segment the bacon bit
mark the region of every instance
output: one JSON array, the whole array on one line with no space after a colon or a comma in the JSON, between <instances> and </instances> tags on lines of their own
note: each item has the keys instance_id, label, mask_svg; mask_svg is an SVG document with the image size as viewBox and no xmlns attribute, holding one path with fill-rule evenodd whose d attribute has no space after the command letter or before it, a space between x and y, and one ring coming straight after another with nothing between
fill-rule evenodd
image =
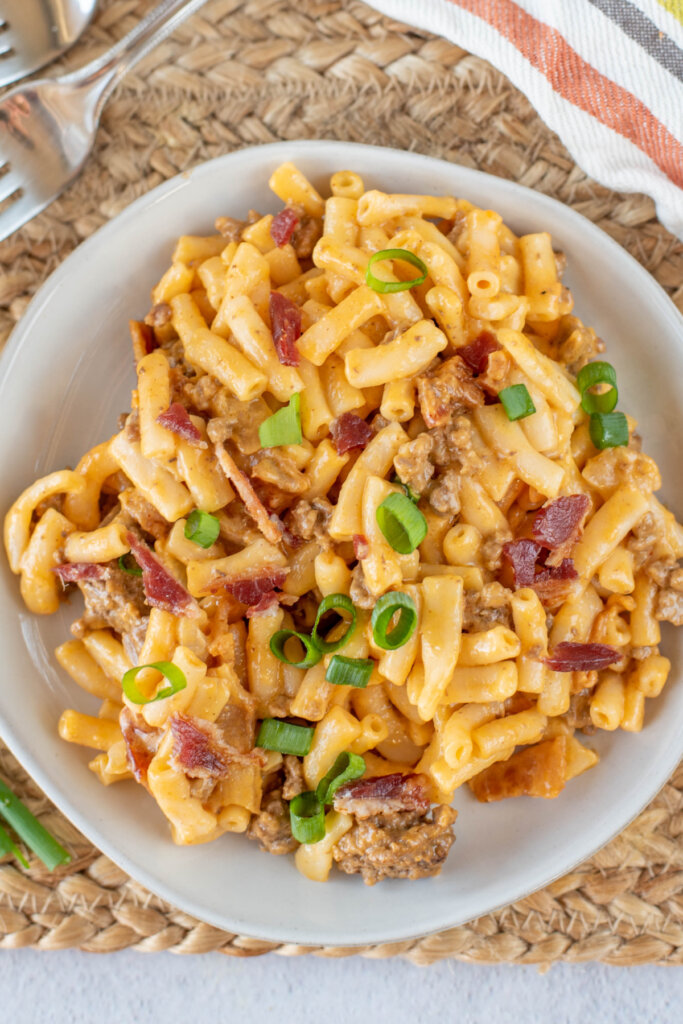
<instances>
[{"instance_id":1,"label":"bacon bit","mask_svg":"<svg viewBox=\"0 0 683 1024\"><path fill-rule=\"evenodd\" d=\"M373 431L365 420L353 413L347 411L332 422L330 430L337 453L341 455L354 448L358 447L365 448L373 436Z\"/></svg>"},{"instance_id":2,"label":"bacon bit","mask_svg":"<svg viewBox=\"0 0 683 1024\"><path fill-rule=\"evenodd\" d=\"M280 523L273 521L264 505L247 476L241 471L220 442L215 445L216 456L220 466L228 479L233 485L244 505L247 513L251 516L265 538L272 544L278 544L282 538L282 527Z\"/></svg>"},{"instance_id":3,"label":"bacon bit","mask_svg":"<svg viewBox=\"0 0 683 1024\"><path fill-rule=\"evenodd\" d=\"M301 311L297 305L286 296L273 290L270 295L270 302L269 306L273 339L280 364L298 367L300 360L300 354L295 343L302 334L302 320Z\"/></svg>"},{"instance_id":4,"label":"bacon bit","mask_svg":"<svg viewBox=\"0 0 683 1024\"><path fill-rule=\"evenodd\" d=\"M181 404L175 401L167 409L156 417L156 422L185 440L195 445L206 448L206 442L203 442L201 433L197 426L193 423L186 408Z\"/></svg>"},{"instance_id":5,"label":"bacon bit","mask_svg":"<svg viewBox=\"0 0 683 1024\"><path fill-rule=\"evenodd\" d=\"M544 661L552 670L561 672L584 671L590 671L603 669L619 661L620 655L616 649L608 645L596 643L580 643L565 641L559 643Z\"/></svg>"},{"instance_id":6,"label":"bacon bit","mask_svg":"<svg viewBox=\"0 0 683 1024\"><path fill-rule=\"evenodd\" d=\"M299 216L293 209L286 207L274 216L270 228L270 232L271 236L279 248L287 244L290 240L299 223Z\"/></svg>"},{"instance_id":7,"label":"bacon bit","mask_svg":"<svg viewBox=\"0 0 683 1024\"><path fill-rule=\"evenodd\" d=\"M536 563L542 549L540 544L530 539L523 538L503 544L503 558L512 569L515 588L521 588L531 586L536 572Z\"/></svg>"},{"instance_id":8,"label":"bacon bit","mask_svg":"<svg viewBox=\"0 0 683 1024\"><path fill-rule=\"evenodd\" d=\"M502 349L490 331L482 331L474 341L457 349L457 354L471 369L476 376L487 371L489 355L493 352Z\"/></svg>"},{"instance_id":9,"label":"bacon bit","mask_svg":"<svg viewBox=\"0 0 683 1024\"><path fill-rule=\"evenodd\" d=\"M255 752L243 754L233 747L224 742L218 728L212 723L198 720L190 716L175 713L170 716L170 730L174 740L172 762L190 778L219 779L226 776L231 762L245 765L262 764L262 756Z\"/></svg>"},{"instance_id":10,"label":"bacon bit","mask_svg":"<svg viewBox=\"0 0 683 1024\"><path fill-rule=\"evenodd\" d=\"M186 615L192 618L199 616L198 605L185 588L172 576L146 544L141 541L134 533L128 531L127 539L135 558L142 570L142 582L147 603L177 615Z\"/></svg>"},{"instance_id":11,"label":"bacon bit","mask_svg":"<svg viewBox=\"0 0 683 1024\"><path fill-rule=\"evenodd\" d=\"M132 341L134 358L136 365L146 355L150 353L159 347L153 329L147 324L142 321L129 320L129 328Z\"/></svg>"},{"instance_id":12,"label":"bacon bit","mask_svg":"<svg viewBox=\"0 0 683 1024\"><path fill-rule=\"evenodd\" d=\"M359 561L361 561L369 556L369 543L366 537L361 534L356 534L352 537L355 558Z\"/></svg>"},{"instance_id":13,"label":"bacon bit","mask_svg":"<svg viewBox=\"0 0 683 1024\"><path fill-rule=\"evenodd\" d=\"M410 774L394 773L388 775L361 779L347 783L338 789L334 797L334 810L355 814L357 818L364 818L403 811L415 811L426 814L430 804L428 793L429 782L424 774Z\"/></svg>"},{"instance_id":14,"label":"bacon bit","mask_svg":"<svg viewBox=\"0 0 683 1024\"><path fill-rule=\"evenodd\" d=\"M240 602L249 606L257 605L261 599L283 584L288 573L288 569L275 567L267 567L249 576L236 578L224 577L211 582L211 591L219 589L227 591Z\"/></svg>"},{"instance_id":15,"label":"bacon bit","mask_svg":"<svg viewBox=\"0 0 683 1024\"><path fill-rule=\"evenodd\" d=\"M544 547L558 554L545 560L547 565L556 565L567 555L580 536L585 518L590 508L590 499L584 493L560 497L540 509L534 518L532 530L533 538Z\"/></svg>"},{"instance_id":16,"label":"bacon bit","mask_svg":"<svg viewBox=\"0 0 683 1024\"><path fill-rule=\"evenodd\" d=\"M51 570L58 575L63 584L81 581L82 580L98 580L103 578L106 574L106 566L93 563L66 563L55 567Z\"/></svg>"},{"instance_id":17,"label":"bacon bit","mask_svg":"<svg viewBox=\"0 0 683 1024\"><path fill-rule=\"evenodd\" d=\"M573 583L578 577L572 558L564 559L559 565L541 569L536 575L531 585L544 605L550 609L555 608L566 600L571 592Z\"/></svg>"},{"instance_id":18,"label":"bacon bit","mask_svg":"<svg viewBox=\"0 0 683 1024\"><path fill-rule=\"evenodd\" d=\"M564 787L567 773L567 736L559 736L525 748L512 755L508 760L493 764L469 781L470 787L475 797L481 802L490 802L523 795L545 798L556 798Z\"/></svg>"},{"instance_id":19,"label":"bacon bit","mask_svg":"<svg viewBox=\"0 0 683 1024\"><path fill-rule=\"evenodd\" d=\"M158 748L162 734L161 730L151 729L137 723L134 714L128 707L124 706L119 717L119 723L126 748L128 762L135 779L142 784L146 783L148 768Z\"/></svg>"},{"instance_id":20,"label":"bacon bit","mask_svg":"<svg viewBox=\"0 0 683 1024\"><path fill-rule=\"evenodd\" d=\"M571 588L571 582L578 577L572 559L566 557L558 566L537 565L543 547L534 540L523 538L503 544L503 560L511 571L515 588L530 587L535 590L543 604L549 607L553 607L565 599Z\"/></svg>"},{"instance_id":21,"label":"bacon bit","mask_svg":"<svg viewBox=\"0 0 683 1024\"><path fill-rule=\"evenodd\" d=\"M250 618L257 614L269 612L274 608L278 606L281 594L271 591L263 595L257 603L247 608L246 617Z\"/></svg>"},{"instance_id":22,"label":"bacon bit","mask_svg":"<svg viewBox=\"0 0 683 1024\"><path fill-rule=\"evenodd\" d=\"M170 730L173 737L173 759L184 773L191 778L222 778L227 774L228 766L222 755L223 751L213 745L211 736L190 717L175 712L170 718Z\"/></svg>"}]
</instances>

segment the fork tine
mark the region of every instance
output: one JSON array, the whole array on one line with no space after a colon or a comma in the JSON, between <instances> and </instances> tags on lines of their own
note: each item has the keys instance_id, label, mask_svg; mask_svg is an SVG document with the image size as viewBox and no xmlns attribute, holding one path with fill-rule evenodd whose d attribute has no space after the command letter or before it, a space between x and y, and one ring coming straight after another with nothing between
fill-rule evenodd
<instances>
[{"instance_id":1,"label":"fork tine","mask_svg":"<svg viewBox=\"0 0 683 1024\"><path fill-rule=\"evenodd\" d=\"M22 183L18 175L14 172L10 172L0 177L0 203L11 196L11 195L22 187Z\"/></svg>"},{"instance_id":2,"label":"fork tine","mask_svg":"<svg viewBox=\"0 0 683 1024\"><path fill-rule=\"evenodd\" d=\"M25 76L26 72L25 61L19 54L12 53L9 49L8 55L3 57L0 51L0 86L8 85ZM0 43L0 50L3 44Z\"/></svg>"},{"instance_id":3,"label":"fork tine","mask_svg":"<svg viewBox=\"0 0 683 1024\"><path fill-rule=\"evenodd\" d=\"M27 193L13 203L4 211L0 215L0 241L6 238L21 227L39 213L49 203L34 199Z\"/></svg>"}]
</instances>

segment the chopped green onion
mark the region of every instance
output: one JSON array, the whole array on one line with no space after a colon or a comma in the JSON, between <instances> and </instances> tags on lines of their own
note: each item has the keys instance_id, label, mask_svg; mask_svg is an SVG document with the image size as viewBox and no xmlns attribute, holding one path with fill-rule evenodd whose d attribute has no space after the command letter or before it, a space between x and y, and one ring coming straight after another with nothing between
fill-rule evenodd
<instances>
[{"instance_id":1,"label":"chopped green onion","mask_svg":"<svg viewBox=\"0 0 683 1024\"><path fill-rule=\"evenodd\" d=\"M324 805L331 804L335 792L343 785L348 782L361 777L365 773L366 766L364 758L360 755L349 752L342 752L336 759L332 767L318 784L316 791L317 799Z\"/></svg>"},{"instance_id":2,"label":"chopped green onion","mask_svg":"<svg viewBox=\"0 0 683 1024\"><path fill-rule=\"evenodd\" d=\"M298 756L305 756L309 752L315 728L295 725L278 719L269 718L262 721L256 740L256 746L265 749Z\"/></svg>"},{"instance_id":3,"label":"chopped green onion","mask_svg":"<svg viewBox=\"0 0 683 1024\"><path fill-rule=\"evenodd\" d=\"M118 565L119 569L133 576L142 576L142 570L136 561L131 552L123 555L118 558Z\"/></svg>"},{"instance_id":4,"label":"chopped green onion","mask_svg":"<svg viewBox=\"0 0 683 1024\"><path fill-rule=\"evenodd\" d=\"M308 791L300 794L290 802L290 822L292 835L299 842L303 844L317 843L325 836L325 825L324 808L314 792Z\"/></svg>"},{"instance_id":5,"label":"chopped green onion","mask_svg":"<svg viewBox=\"0 0 683 1024\"><path fill-rule=\"evenodd\" d=\"M297 668L309 668L318 663L322 656L322 652L308 635L288 629L276 631L270 638L270 649L274 656L284 663ZM304 646L305 653L302 659L292 660L285 654L285 647L290 638L295 638Z\"/></svg>"},{"instance_id":6,"label":"chopped green onion","mask_svg":"<svg viewBox=\"0 0 683 1024\"><path fill-rule=\"evenodd\" d=\"M187 519L184 530L184 537L206 550L216 542L220 532L220 522L216 517L198 509L194 509Z\"/></svg>"},{"instance_id":7,"label":"chopped green onion","mask_svg":"<svg viewBox=\"0 0 683 1024\"><path fill-rule=\"evenodd\" d=\"M359 688L366 688L375 664L372 659L365 659L349 658L335 654L331 659L326 672L325 680L333 684L351 686Z\"/></svg>"},{"instance_id":8,"label":"chopped green onion","mask_svg":"<svg viewBox=\"0 0 683 1024\"><path fill-rule=\"evenodd\" d=\"M411 554L424 539L427 533L427 523L423 514L405 494L392 493L379 505L376 511L376 519L382 533L392 548L401 554Z\"/></svg>"},{"instance_id":9,"label":"chopped green onion","mask_svg":"<svg viewBox=\"0 0 683 1024\"><path fill-rule=\"evenodd\" d=\"M589 427L590 439L596 448L602 449L627 445L629 441L628 423L625 415L621 412L599 413L591 413Z\"/></svg>"},{"instance_id":10,"label":"chopped green onion","mask_svg":"<svg viewBox=\"0 0 683 1024\"><path fill-rule=\"evenodd\" d=\"M311 635L311 639L316 647L322 652L326 653L338 650L351 638L356 626L356 610L351 599L346 595L337 593L326 596L319 605ZM342 637L333 641L323 640L318 633L318 627L326 613L338 609L347 613L352 617Z\"/></svg>"},{"instance_id":11,"label":"chopped green onion","mask_svg":"<svg viewBox=\"0 0 683 1024\"><path fill-rule=\"evenodd\" d=\"M400 292L421 284L427 279L428 267L417 255L405 249L397 248L381 250L373 254L369 259L366 271L366 284L377 292L384 294ZM373 274L371 269L374 264L386 260L396 260L408 263L420 270L422 276L406 281L384 281L379 279Z\"/></svg>"},{"instance_id":12,"label":"chopped green onion","mask_svg":"<svg viewBox=\"0 0 683 1024\"><path fill-rule=\"evenodd\" d=\"M290 399L288 405L283 407L259 425L259 440L262 448L273 447L292 444L301 444L303 438L300 417L300 393L295 393Z\"/></svg>"},{"instance_id":13,"label":"chopped green onion","mask_svg":"<svg viewBox=\"0 0 683 1024\"><path fill-rule=\"evenodd\" d=\"M501 390L498 395L509 420L514 421L525 418L536 412L536 409L527 388L525 384L515 384Z\"/></svg>"},{"instance_id":14,"label":"chopped green onion","mask_svg":"<svg viewBox=\"0 0 683 1024\"><path fill-rule=\"evenodd\" d=\"M186 677L182 670L172 663L167 661L161 661L153 663L137 666L128 670L122 677L121 684L124 693L131 702L138 705L153 703L171 696L185 689L187 685ZM153 697L146 697L139 688L135 681L138 674L147 667L158 671L171 683Z\"/></svg>"},{"instance_id":15,"label":"chopped green onion","mask_svg":"<svg viewBox=\"0 0 683 1024\"><path fill-rule=\"evenodd\" d=\"M408 594L398 591L391 591L380 597L374 607L371 619L371 625L375 644L385 650L394 650L400 648L410 639L417 625L417 610L414 601ZM395 613L399 613L399 618L397 623L391 631L387 632L390 623Z\"/></svg>"},{"instance_id":16,"label":"chopped green onion","mask_svg":"<svg viewBox=\"0 0 683 1024\"><path fill-rule=\"evenodd\" d=\"M19 838L44 864L50 871L71 861L71 856L43 826L20 800L4 783L0 780L0 815L10 826Z\"/></svg>"},{"instance_id":17,"label":"chopped green onion","mask_svg":"<svg viewBox=\"0 0 683 1024\"><path fill-rule=\"evenodd\" d=\"M420 495L413 491L411 487L403 482L397 475L395 475L392 482L398 484L403 490L406 495L413 503L417 503L420 499Z\"/></svg>"},{"instance_id":18,"label":"chopped green onion","mask_svg":"<svg viewBox=\"0 0 683 1024\"><path fill-rule=\"evenodd\" d=\"M16 845L6 830L0 824L0 856L7 854L11 854L28 870L29 864L21 851Z\"/></svg>"},{"instance_id":19,"label":"chopped green onion","mask_svg":"<svg viewBox=\"0 0 683 1024\"><path fill-rule=\"evenodd\" d=\"M613 366L607 362L601 361L586 364L579 372L577 376L577 386L581 394L581 404L584 411L589 414L600 413L611 413L617 405L618 395L616 372ZM608 391L598 394L589 393L591 388L600 383L605 383L611 386Z\"/></svg>"}]
</instances>

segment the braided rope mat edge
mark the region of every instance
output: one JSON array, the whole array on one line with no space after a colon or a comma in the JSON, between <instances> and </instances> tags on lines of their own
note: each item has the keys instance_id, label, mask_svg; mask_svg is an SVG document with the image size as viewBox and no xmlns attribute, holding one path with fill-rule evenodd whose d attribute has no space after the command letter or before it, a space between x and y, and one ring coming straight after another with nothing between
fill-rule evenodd
<instances>
[{"instance_id":1,"label":"braided rope mat edge","mask_svg":"<svg viewBox=\"0 0 683 1024\"><path fill-rule=\"evenodd\" d=\"M92 159L75 185L49 209L0 246L0 345L5 340L35 291L71 250L138 196L196 163L246 145L303 138L336 138L416 150L512 179L558 198L600 225L653 274L683 312L683 246L658 223L649 197L612 193L587 177L510 82L487 63L445 41L392 21L354 0L212 0L130 74L108 103ZM404 957L419 965L449 958L481 963L550 964L599 960L612 964L683 963L683 765L648 808L617 839L572 873L530 897L462 927L411 941L354 947L312 947L271 943L227 933L195 920L148 893L87 842L47 800L5 747L0 744L0 774L73 852L73 864L50 875L36 863L28 873L0 860L0 948L168 951L179 953L221 952L242 957L274 952L283 955ZM139 19L142 5L136 0L102 0L96 21L62 67L76 66L105 50Z\"/></svg>"}]
</instances>

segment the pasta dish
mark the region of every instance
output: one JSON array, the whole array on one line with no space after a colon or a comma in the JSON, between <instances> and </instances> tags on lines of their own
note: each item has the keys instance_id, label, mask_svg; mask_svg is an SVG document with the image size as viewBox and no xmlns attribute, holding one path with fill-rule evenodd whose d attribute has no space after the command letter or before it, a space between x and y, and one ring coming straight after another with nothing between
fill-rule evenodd
<instances>
[{"instance_id":1,"label":"pasta dish","mask_svg":"<svg viewBox=\"0 0 683 1024\"><path fill-rule=\"evenodd\" d=\"M4 545L28 610L49 615L79 590L85 607L55 654L58 664L90 697L91 707L64 710L58 726L62 739L93 750L88 767L105 786L131 779L144 786L168 821L177 844L204 843L229 832L243 833L271 854L294 853L296 867L309 879L325 882L334 866L367 882L436 875L449 853L462 786L482 803L518 796L557 798L567 783L599 762L589 738L597 729L638 732L669 674L671 663L660 651L660 621L683 624L683 529L655 495L662 483L657 466L642 450L634 418L618 409L618 380L599 336L574 315L572 295L562 281L565 260L545 231L516 236L497 213L450 196L390 194L371 189L351 170L332 175L326 200L294 165L282 164L269 181L283 207L274 215L219 216L213 236L181 236L144 319L130 322L137 383L115 434L85 453L74 469L59 469L32 483L5 515Z\"/></svg>"}]
</instances>

